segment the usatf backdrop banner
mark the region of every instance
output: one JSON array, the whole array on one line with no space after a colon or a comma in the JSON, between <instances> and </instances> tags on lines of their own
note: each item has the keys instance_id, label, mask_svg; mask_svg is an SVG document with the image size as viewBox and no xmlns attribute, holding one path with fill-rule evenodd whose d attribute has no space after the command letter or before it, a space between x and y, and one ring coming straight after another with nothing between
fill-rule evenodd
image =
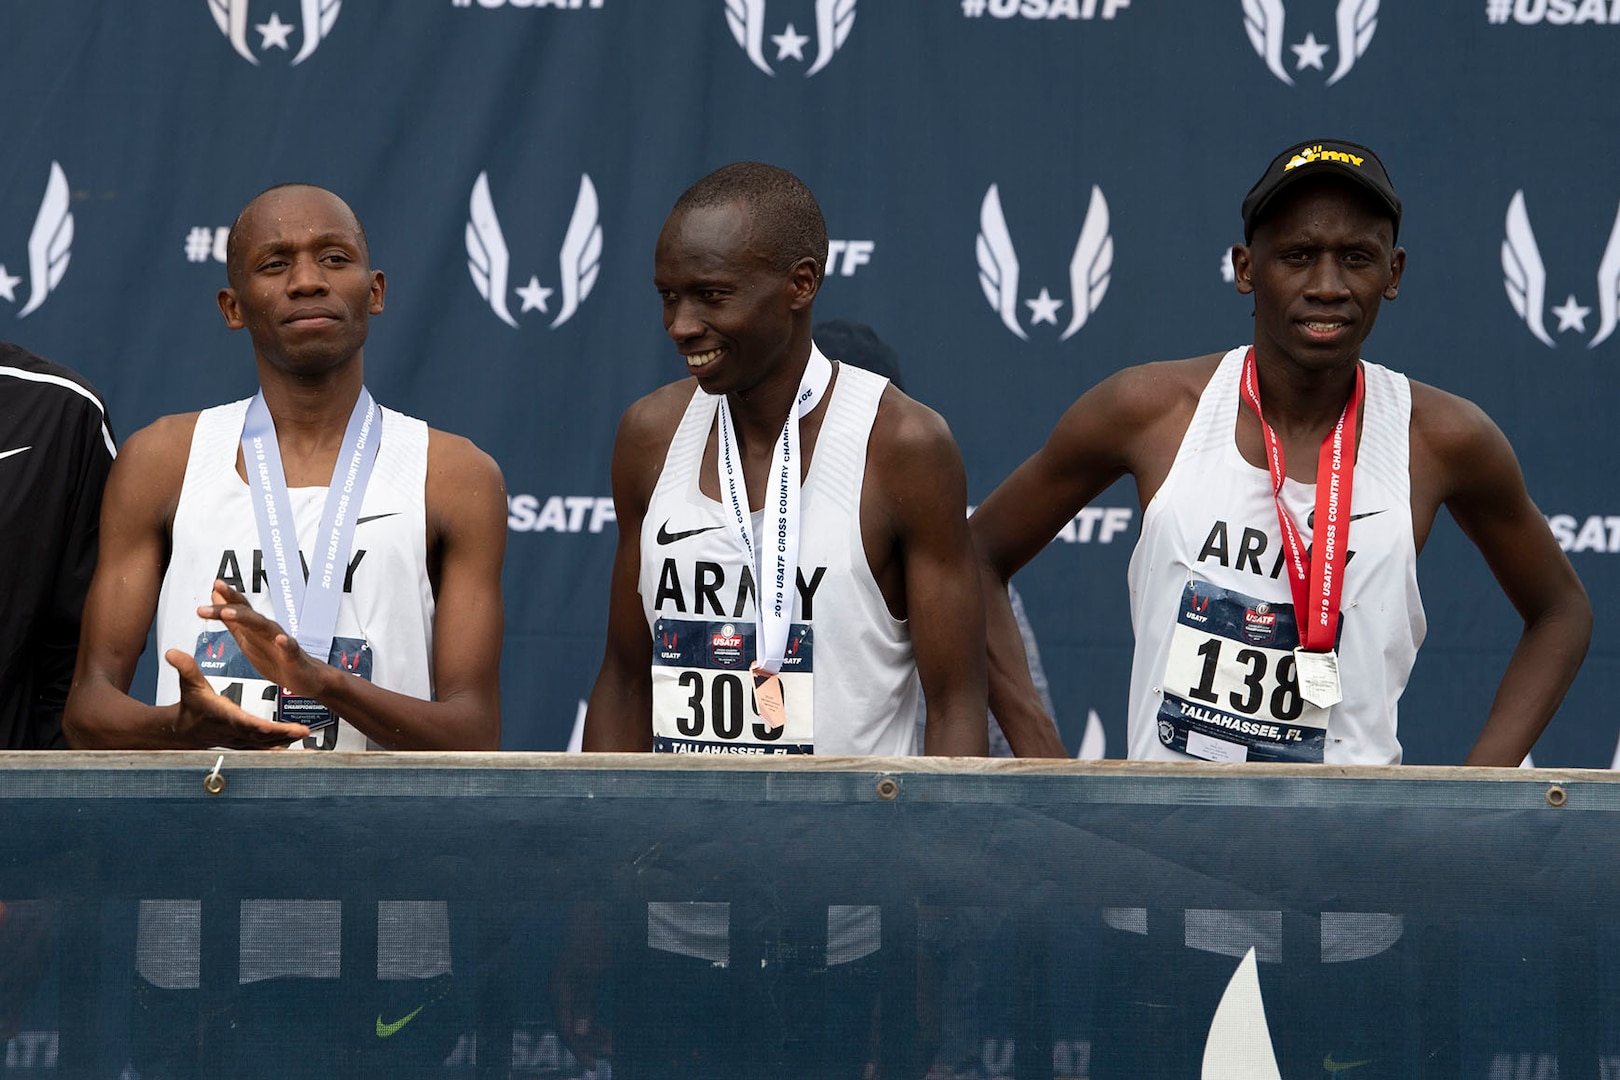
<instances>
[{"instance_id":1,"label":"usatf backdrop banner","mask_svg":"<svg viewBox=\"0 0 1620 1080\"><path fill-rule=\"evenodd\" d=\"M381 401L472 438L500 462L510 493L503 690L506 747L557 750L566 744L600 659L615 528L607 473L616 420L633 399L682 374L651 283L653 241L674 197L704 172L739 158L779 163L803 177L820 198L833 240L817 317L864 320L899 351L911 393L945 415L960 442L976 502L1038 446L1071 399L1126 364L1216 352L1248 340L1250 305L1232 289L1226 250L1241 237L1238 203L1274 152L1297 139L1333 135L1376 147L1404 200L1408 274L1368 344L1366 356L1479 402L1517 446L1531 491L1591 592L1598 617L1592 657L1533 757L1538 765L1609 766L1616 755L1620 563L1620 497L1613 449L1620 348L1620 100L1613 92L1620 0L1482 0L1427 4L1352 0L665 0L7 0L0 8L0 335L86 373L104 393L121 436L159 417L249 395L255 386L249 340L227 332L216 309L227 225L256 192L296 179L332 187L356 208L391 288L366 350L368 383ZM1139 517L1133 488L1119 484L1080 514L1020 578L1071 751L1097 715L1108 756L1122 757L1130 637L1124 576ZM1481 725L1520 624L1472 546L1443 519L1419 562L1430 631L1401 711L1408 761L1458 763Z\"/></svg>"}]
</instances>

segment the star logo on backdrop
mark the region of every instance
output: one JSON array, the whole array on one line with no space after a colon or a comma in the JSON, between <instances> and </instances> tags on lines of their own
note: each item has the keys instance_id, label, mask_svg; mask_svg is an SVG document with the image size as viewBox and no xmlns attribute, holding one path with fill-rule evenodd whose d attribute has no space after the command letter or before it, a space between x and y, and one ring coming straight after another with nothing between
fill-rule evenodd
<instances>
[{"instance_id":1,"label":"star logo on backdrop","mask_svg":"<svg viewBox=\"0 0 1620 1080\"><path fill-rule=\"evenodd\" d=\"M541 286L536 275L531 275L528 285L514 290L523 300L519 314L536 309L543 313L550 313L546 303L555 290Z\"/></svg>"},{"instance_id":2,"label":"star logo on backdrop","mask_svg":"<svg viewBox=\"0 0 1620 1080\"><path fill-rule=\"evenodd\" d=\"M559 285L556 289L541 285L537 274L531 274L527 285L510 289L522 301L518 316L533 310L550 315L548 300L560 289L560 308L549 325L554 329L569 321L590 294L599 274L603 240L597 192L588 174L581 174L575 205L558 257ZM520 324L508 307L511 257L492 196L487 173L480 172L475 180L469 203L465 237L469 273L477 291L498 319L516 330Z\"/></svg>"},{"instance_id":3,"label":"star logo on backdrop","mask_svg":"<svg viewBox=\"0 0 1620 1080\"><path fill-rule=\"evenodd\" d=\"M295 28L295 24L282 22L279 17L279 13L273 13L268 23L256 24L255 28L261 36L261 52L272 48L289 50L288 37Z\"/></svg>"},{"instance_id":4,"label":"star logo on backdrop","mask_svg":"<svg viewBox=\"0 0 1620 1080\"><path fill-rule=\"evenodd\" d=\"M776 59L779 61L790 58L804 62L803 47L810 40L809 36L797 34L791 21L782 34L771 35L771 39L778 47Z\"/></svg>"},{"instance_id":5,"label":"star logo on backdrop","mask_svg":"<svg viewBox=\"0 0 1620 1080\"><path fill-rule=\"evenodd\" d=\"M1301 44L1289 46L1296 55L1297 59L1296 70L1303 70L1308 67L1321 71L1325 71L1325 67L1322 57L1332 47L1317 42L1314 36L1314 32L1309 32Z\"/></svg>"},{"instance_id":6,"label":"star logo on backdrop","mask_svg":"<svg viewBox=\"0 0 1620 1080\"><path fill-rule=\"evenodd\" d=\"M1021 301L1030 311L1028 326L1047 324L1058 327L1057 311L1066 301L1053 297L1044 284L1034 298L1020 298L1021 268L1002 208L998 186L992 182L980 205L980 226L975 245L981 287L990 306L1007 329L1022 340L1029 340L1029 333L1019 322L1017 306ZM1100 188L1093 184L1087 212L1069 264L1070 319L1057 340L1066 341L1081 329L1102 301L1111 280L1113 246L1107 202Z\"/></svg>"},{"instance_id":7,"label":"star logo on backdrop","mask_svg":"<svg viewBox=\"0 0 1620 1080\"><path fill-rule=\"evenodd\" d=\"M1564 305L1550 308L1550 312L1559 318L1557 332L1563 332L1572 329L1579 333L1585 334L1585 318L1592 310L1588 307L1579 305L1574 295L1570 293Z\"/></svg>"},{"instance_id":8,"label":"star logo on backdrop","mask_svg":"<svg viewBox=\"0 0 1620 1080\"><path fill-rule=\"evenodd\" d=\"M220 33L225 36L234 52L249 63L259 67L261 60L249 43L250 30L257 32L261 39L257 52L262 54L274 49L293 54L288 66L296 66L308 59L331 32L340 12L343 0L298 0L299 16L296 22L283 21L279 11L273 11L267 21L253 22L250 11L253 0L206 0L206 5ZM299 32L299 45L295 53L288 40L295 30ZM282 6L289 6L291 0L281 0ZM261 3L258 10L261 15L266 4Z\"/></svg>"},{"instance_id":9,"label":"star logo on backdrop","mask_svg":"<svg viewBox=\"0 0 1620 1080\"><path fill-rule=\"evenodd\" d=\"M1334 7L1336 46L1318 42L1312 29L1299 44L1286 44L1285 27L1287 13L1285 0L1241 0L1245 30L1254 49L1274 76L1285 85L1295 86L1294 77L1286 70L1285 47L1296 55L1296 72L1309 68L1326 74L1324 85L1331 86L1343 79L1366 51L1376 31L1380 0L1338 0ZM1329 74L1322 58L1335 47L1337 51L1334 69Z\"/></svg>"},{"instance_id":10,"label":"star logo on backdrop","mask_svg":"<svg viewBox=\"0 0 1620 1080\"><path fill-rule=\"evenodd\" d=\"M766 40L775 43L777 64L787 59L806 64L805 45L815 42L814 57L803 72L805 77L814 76L829 64L838 50L843 47L853 27L857 0L814 0L814 35L802 34L789 22L781 34L767 34L767 0L724 0L725 19L737 44L756 68L771 77L776 74L765 54Z\"/></svg>"},{"instance_id":11,"label":"star logo on backdrop","mask_svg":"<svg viewBox=\"0 0 1620 1080\"><path fill-rule=\"evenodd\" d=\"M1576 332L1585 335L1585 318L1595 310L1580 303L1572 292L1561 306L1547 306L1548 271L1542 259L1529 217L1524 192L1521 188L1512 197L1507 212L1501 254L1504 287L1514 312L1536 339L1549 348L1557 347L1552 333ZM1599 325L1586 346L1594 349L1620 329L1620 213L1618 211L1596 273L1597 289L1595 304ZM1550 333L1544 322L1548 313L1558 318L1557 327Z\"/></svg>"},{"instance_id":12,"label":"star logo on backdrop","mask_svg":"<svg viewBox=\"0 0 1620 1080\"><path fill-rule=\"evenodd\" d=\"M1031 311L1030 326L1045 322L1057 326L1057 310L1065 302L1060 299L1055 299L1051 297L1047 288L1043 286L1037 297L1024 301Z\"/></svg>"},{"instance_id":13,"label":"star logo on backdrop","mask_svg":"<svg viewBox=\"0 0 1620 1080\"><path fill-rule=\"evenodd\" d=\"M27 243L27 259L29 292L26 302L17 313L17 318L24 318L39 308L58 287L71 261L75 222L71 207L72 198L69 183L59 163L52 161L44 192ZM16 288L24 280L0 264L0 297L11 303L17 303Z\"/></svg>"}]
</instances>

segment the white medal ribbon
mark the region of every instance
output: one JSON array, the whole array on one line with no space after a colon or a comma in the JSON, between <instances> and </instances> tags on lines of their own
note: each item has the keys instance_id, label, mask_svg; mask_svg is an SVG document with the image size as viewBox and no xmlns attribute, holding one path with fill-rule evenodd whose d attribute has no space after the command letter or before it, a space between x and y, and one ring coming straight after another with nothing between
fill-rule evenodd
<instances>
[{"instance_id":1,"label":"white medal ribbon","mask_svg":"<svg viewBox=\"0 0 1620 1080\"><path fill-rule=\"evenodd\" d=\"M756 588L756 657L759 667L773 673L780 672L791 627L800 537L800 417L817 407L832 378L832 363L814 345L794 403L777 443L767 480L766 522L775 525L756 547L743 471L737 452L737 436L727 397L720 396L718 476L741 548L754 573Z\"/></svg>"},{"instance_id":2,"label":"white medal ribbon","mask_svg":"<svg viewBox=\"0 0 1620 1080\"><path fill-rule=\"evenodd\" d=\"M273 420L260 391L251 402L246 415L241 443L261 544L268 565L271 599L281 616L276 620L319 664L328 662L359 510L377 458L380 411L363 385L346 427L343 452L338 455L328 489L307 581L297 564L300 550Z\"/></svg>"}]
</instances>

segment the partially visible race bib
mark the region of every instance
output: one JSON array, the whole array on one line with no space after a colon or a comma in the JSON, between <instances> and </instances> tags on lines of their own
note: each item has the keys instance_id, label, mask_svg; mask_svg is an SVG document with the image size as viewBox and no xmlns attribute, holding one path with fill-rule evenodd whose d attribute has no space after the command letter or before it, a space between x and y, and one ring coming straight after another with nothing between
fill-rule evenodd
<instances>
[{"instance_id":1,"label":"partially visible race bib","mask_svg":"<svg viewBox=\"0 0 1620 1080\"><path fill-rule=\"evenodd\" d=\"M1260 600L1193 579L1183 591L1162 683L1163 696L1157 717L1158 736L1163 746L1202 759L1216 761L1323 762L1330 710L1312 705L1302 697L1293 652L1299 641L1293 605Z\"/></svg>"},{"instance_id":2,"label":"partially visible race bib","mask_svg":"<svg viewBox=\"0 0 1620 1080\"><path fill-rule=\"evenodd\" d=\"M780 675L786 718L785 725L773 729L760 715L749 667L755 656L755 627L753 621L709 621L659 618L655 623L652 675L654 752L730 754L814 754L813 634L810 624L792 623Z\"/></svg>"},{"instance_id":3,"label":"partially visible race bib","mask_svg":"<svg viewBox=\"0 0 1620 1080\"><path fill-rule=\"evenodd\" d=\"M339 727L337 717L318 703L299 709L296 715L278 715L278 707L283 699L281 688L274 683L263 679L241 652L237 643L228 630L199 632L194 657L200 670L215 691L258 718L272 721L294 719L311 727L313 733L302 741L305 748L330 750L336 747ZM368 642L362 639L339 637L333 639L329 665L355 674L369 682L372 678L373 654ZM311 700L288 697L288 701L299 703Z\"/></svg>"}]
</instances>

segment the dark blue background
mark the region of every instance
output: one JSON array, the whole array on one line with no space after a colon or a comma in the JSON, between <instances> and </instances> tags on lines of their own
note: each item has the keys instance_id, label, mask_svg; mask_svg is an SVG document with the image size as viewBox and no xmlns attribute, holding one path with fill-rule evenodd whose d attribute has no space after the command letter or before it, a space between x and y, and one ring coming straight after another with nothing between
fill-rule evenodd
<instances>
[{"instance_id":1,"label":"dark blue background","mask_svg":"<svg viewBox=\"0 0 1620 1080\"><path fill-rule=\"evenodd\" d=\"M1274 151L1297 139L1332 133L1377 147L1406 203L1407 278L1366 348L1368 357L1478 401L1515 442L1538 505L1577 522L1617 513L1610 428L1620 337L1588 350L1598 324L1596 273L1620 203L1619 107L1610 75L1620 28L1596 21L1554 26L1540 0L1384 5L1364 55L1330 87L1340 48L1332 2L1286 2L1280 81L1249 43L1242 0L1189 4L1147 0L1062 3L956 0L849 3L855 23L827 67L807 78L818 40L813 0L764 3L764 74L732 38L725 0L585 0L575 9L488 0L344 1L319 48L292 67L305 34L296 0L247 0L249 64L216 27L209 0L8 2L0 4L0 265L23 279L0 305L0 334L86 373L105 394L122 436L160 416L248 395L254 387L249 343L227 333L212 301L224 266L186 258L188 233L226 226L254 193L277 181L312 180L344 194L364 221L390 293L368 348L368 382L380 400L474 439L500 461L512 496L606 498L612 433L626 405L682 371L661 329L650 278L652 242L674 196L714 166L749 157L797 171L820 197L833 239L872 243L869 262L832 266L816 314L868 321L900 352L912 393L944 414L962 446L975 503L1040 443L1069 400L1125 364L1218 351L1247 340L1249 306L1221 277L1222 252L1241 235L1237 204ZM505 745L561 749L599 662L614 527L592 532L512 531L506 569ZM1445 520L1420 561L1431 630L1402 709L1408 761L1459 762L1482 722L1519 625L1481 560ZM1120 757L1130 638L1123 577L1137 522L1134 491L1120 485L1098 505L1133 508L1130 529L1106 543L1057 543L1020 576L1071 749L1094 708ZM1616 551L1571 552L1598 611L1592 657L1535 753L1537 764L1609 766L1620 729L1603 702L1615 679ZM556 310L521 312L514 290L532 275L557 290L558 254L583 173L597 188L604 241L598 281L573 318L551 330ZM1522 189L1547 269L1546 309L1572 295L1590 310L1582 332L1544 316L1556 349L1535 340L1505 298L1500 255L1508 203ZM27 241L53 161L68 177L76 226L69 271L41 309L18 321L29 291ZM507 299L519 329L501 323L471 284L464 242L469 194L485 171L512 257ZM1019 259L1022 341L1004 327L981 293L974 251L981 200L996 183ZM1060 343L1072 309L1066 270L1095 184L1106 197L1115 247L1110 287L1084 328ZM1063 302L1056 325L1030 325L1026 300L1044 287ZM1323 70L1296 66L1307 33L1327 46ZM771 40L790 24L808 39L798 60ZM264 46L270 18L294 25L285 50Z\"/></svg>"}]
</instances>

